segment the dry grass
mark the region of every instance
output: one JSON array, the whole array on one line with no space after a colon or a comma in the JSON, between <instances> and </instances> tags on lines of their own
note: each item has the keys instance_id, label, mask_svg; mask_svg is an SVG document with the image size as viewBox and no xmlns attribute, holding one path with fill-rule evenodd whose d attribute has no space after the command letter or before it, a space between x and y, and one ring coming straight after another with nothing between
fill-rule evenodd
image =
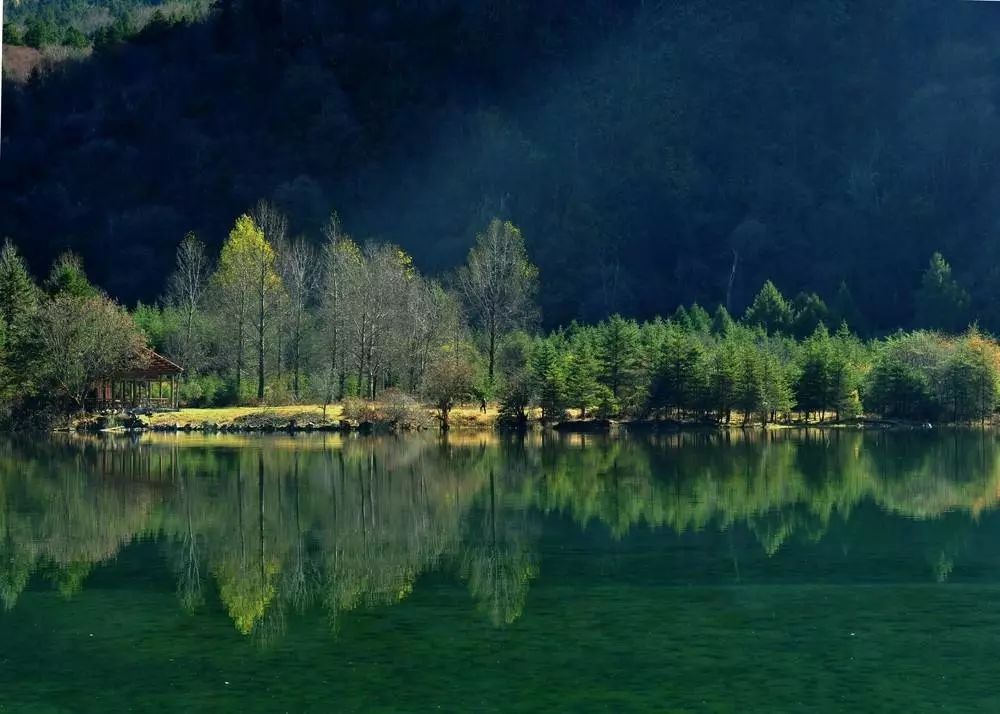
<instances>
[{"instance_id":1,"label":"dry grass","mask_svg":"<svg viewBox=\"0 0 1000 714\"><path fill-rule=\"evenodd\" d=\"M323 423L322 405L294 405L286 406L203 408L188 408L175 412L156 413L149 418L152 426L173 424L199 426L205 423L220 424L231 424L238 421L253 419L271 419L287 421L295 420L300 423L312 422L318 424ZM494 404L488 406L486 413L482 413L477 405L470 404L457 406L451 413L451 426L455 429L493 429L498 416L498 407ZM343 413L341 404L332 404L327 410L327 422L336 422L342 418ZM436 411L425 405L428 415L432 418Z\"/></svg>"},{"instance_id":2,"label":"dry grass","mask_svg":"<svg viewBox=\"0 0 1000 714\"><path fill-rule=\"evenodd\" d=\"M292 405L286 406L203 408L188 408L175 412L166 412L153 414L150 419L152 425L190 424L197 426L204 423L227 424L250 417L271 418L289 420L295 419L300 422L312 421L320 424L323 420L322 405ZM338 421L341 416L341 406L332 404L327 410L327 421Z\"/></svg>"}]
</instances>

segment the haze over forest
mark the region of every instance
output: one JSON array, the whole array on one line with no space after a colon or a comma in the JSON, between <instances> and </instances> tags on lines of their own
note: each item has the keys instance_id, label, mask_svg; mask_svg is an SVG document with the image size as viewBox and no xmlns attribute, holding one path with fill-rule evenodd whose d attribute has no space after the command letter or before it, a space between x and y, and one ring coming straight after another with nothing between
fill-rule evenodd
<instances>
[{"instance_id":1,"label":"haze over forest","mask_svg":"<svg viewBox=\"0 0 1000 714\"><path fill-rule=\"evenodd\" d=\"M1000 6L934 0L770 2L539 0L337 0L225 0L210 11L184 14L184 0L131 26L138 0L113 3L111 24L94 21L93 5L82 0L38 0L13 7L8 32L23 36L38 16L60 27L53 41L62 43L73 22L84 35L79 52L24 81L5 81L0 194L0 234L21 246L37 275L67 247L81 253L94 280L123 302L151 301L161 294L180 238L191 230L217 250L236 217L264 197L287 212L293 231L319 243L322 225L335 210L352 236L399 243L426 274L447 271L463 261L476 233L495 215L520 225L540 274L542 315L547 326L619 312L641 318L670 313L679 304L724 304L736 256L730 308L740 314L768 277L787 295L814 290L829 301L845 281L872 333L914 324L914 296L932 253L940 251L971 298L968 318L993 331L1000 329L996 297L1000 284L1000 135L996 124L1000 87Z\"/></svg>"}]
</instances>

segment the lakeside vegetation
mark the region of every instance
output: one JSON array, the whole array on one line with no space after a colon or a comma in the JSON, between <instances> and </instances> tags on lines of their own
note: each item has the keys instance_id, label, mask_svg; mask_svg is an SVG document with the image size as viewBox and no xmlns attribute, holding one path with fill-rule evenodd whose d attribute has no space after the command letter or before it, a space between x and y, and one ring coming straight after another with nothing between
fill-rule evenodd
<instances>
[{"instance_id":1,"label":"lakeside vegetation","mask_svg":"<svg viewBox=\"0 0 1000 714\"><path fill-rule=\"evenodd\" d=\"M831 309L815 294L801 294L789 302L770 281L737 320L723 308L679 307L667 317L641 322L616 315L593 325L574 323L547 333L538 330L538 271L529 261L521 232L512 223L495 219L478 235L464 266L440 280L422 276L411 257L396 246L353 240L334 214L326 225L321 248L302 238L289 239L286 218L272 203L260 202L251 213L239 216L215 261L196 236L188 234L179 246L167 293L158 303L127 310L89 281L78 256L61 255L42 284L34 282L15 246L8 242L0 253L1 394L10 426L33 426L85 408L97 382L136 365L147 345L185 367L179 401L187 407L318 405L322 421L332 420L331 404L350 420L426 425L424 405L432 407L441 426L447 429L455 405L500 403L499 423L524 427L535 409L543 422L596 418L755 426L784 422L840 422L861 417L940 423L984 423L992 419L1000 394L1000 345L974 326L957 335L920 329L865 341L850 330L851 308L846 299ZM917 292L924 312L939 325L959 316L965 297L940 255L933 256Z\"/></svg>"}]
</instances>

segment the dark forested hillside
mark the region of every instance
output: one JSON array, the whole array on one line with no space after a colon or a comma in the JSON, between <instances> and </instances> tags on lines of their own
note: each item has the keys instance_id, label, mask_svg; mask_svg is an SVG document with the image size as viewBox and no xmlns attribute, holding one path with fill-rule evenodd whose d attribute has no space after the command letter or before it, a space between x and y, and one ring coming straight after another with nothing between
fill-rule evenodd
<instances>
[{"instance_id":1,"label":"dark forested hillside","mask_svg":"<svg viewBox=\"0 0 1000 714\"><path fill-rule=\"evenodd\" d=\"M807 288L831 299L843 281L874 330L912 322L921 273L936 250L942 253L971 297L971 315L993 330L1000 326L995 300L1000 247L1000 8L992 3L886 0L599 2L595 0L255 0L224 0L209 19L195 24L153 23L138 35L22 85L5 83L0 192L0 233L24 247L37 270L67 246L81 253L95 279L124 301L159 295L178 241L190 229L217 247L237 214L267 197L288 211L295 231L319 239L319 226L334 209L352 234L398 242L428 271L446 270L462 261L475 233L496 215L520 224L541 274L543 315L549 325L618 311L644 316L696 301L742 310L766 277L788 295Z\"/></svg>"}]
</instances>

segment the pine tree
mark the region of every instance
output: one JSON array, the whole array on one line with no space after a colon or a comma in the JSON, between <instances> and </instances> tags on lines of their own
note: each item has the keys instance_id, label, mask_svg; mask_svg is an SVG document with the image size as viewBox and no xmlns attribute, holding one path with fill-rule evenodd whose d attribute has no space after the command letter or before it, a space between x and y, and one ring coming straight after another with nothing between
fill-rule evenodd
<instances>
[{"instance_id":1,"label":"pine tree","mask_svg":"<svg viewBox=\"0 0 1000 714\"><path fill-rule=\"evenodd\" d=\"M718 421L722 423L729 423L731 419L731 413L737 398L737 388L739 380L740 364L735 339L728 339L718 343L709 360L708 379L708 406L716 411Z\"/></svg>"},{"instance_id":2,"label":"pine tree","mask_svg":"<svg viewBox=\"0 0 1000 714\"><path fill-rule=\"evenodd\" d=\"M792 312L792 334L799 339L803 339L814 332L820 324L828 324L830 317L828 308L821 298L816 293L800 293L793 301L791 306Z\"/></svg>"},{"instance_id":3,"label":"pine tree","mask_svg":"<svg viewBox=\"0 0 1000 714\"><path fill-rule=\"evenodd\" d=\"M917 326L954 332L961 329L968 324L969 295L952 276L951 267L939 252L932 255L928 268L922 276L921 285L915 296L915 314Z\"/></svg>"},{"instance_id":4,"label":"pine tree","mask_svg":"<svg viewBox=\"0 0 1000 714\"><path fill-rule=\"evenodd\" d=\"M830 325L846 323L848 327L856 332L863 334L865 326L863 318L846 283L842 281L830 307Z\"/></svg>"},{"instance_id":5,"label":"pine tree","mask_svg":"<svg viewBox=\"0 0 1000 714\"><path fill-rule=\"evenodd\" d=\"M78 298L84 298L96 296L99 292L90 282L85 273L82 261L79 256L71 252L66 252L59 256L54 263L45 284L46 291L52 296L66 295Z\"/></svg>"},{"instance_id":6,"label":"pine tree","mask_svg":"<svg viewBox=\"0 0 1000 714\"><path fill-rule=\"evenodd\" d=\"M555 347L552 338L541 339L536 345L532 357L532 376L542 413L542 419L546 421L560 419L563 415L566 403L566 393L565 376L561 356Z\"/></svg>"},{"instance_id":7,"label":"pine tree","mask_svg":"<svg viewBox=\"0 0 1000 714\"><path fill-rule=\"evenodd\" d=\"M818 413L822 419L823 413L830 404L832 381L831 347L829 333L822 324L803 344L801 349L798 378L795 384L795 397L799 410L804 412L807 419L811 413Z\"/></svg>"},{"instance_id":8,"label":"pine tree","mask_svg":"<svg viewBox=\"0 0 1000 714\"><path fill-rule=\"evenodd\" d=\"M716 310L712 318L711 330L711 334L721 337L729 333L735 327L735 322L732 318L728 310L723 305L719 305Z\"/></svg>"},{"instance_id":9,"label":"pine tree","mask_svg":"<svg viewBox=\"0 0 1000 714\"><path fill-rule=\"evenodd\" d=\"M742 339L733 348L737 356L738 364L737 378L735 388L734 406L743 413L743 424L748 426L752 419L752 415L761 411L765 403L765 391L763 361L757 346L751 341L747 339Z\"/></svg>"},{"instance_id":10,"label":"pine tree","mask_svg":"<svg viewBox=\"0 0 1000 714\"><path fill-rule=\"evenodd\" d=\"M761 377L763 385L763 398L761 406L761 415L763 425L774 421L779 413L791 411L795 407L794 396L788 371L774 352L770 347L764 351L761 363Z\"/></svg>"},{"instance_id":11,"label":"pine tree","mask_svg":"<svg viewBox=\"0 0 1000 714\"><path fill-rule=\"evenodd\" d=\"M571 342L565 368L565 396L567 404L580 409L580 418L585 418L590 407L599 404L601 397L601 386L598 380L600 373L600 365L590 340L584 335L580 335Z\"/></svg>"},{"instance_id":12,"label":"pine tree","mask_svg":"<svg viewBox=\"0 0 1000 714\"><path fill-rule=\"evenodd\" d=\"M770 334L781 332L787 333L790 329L792 321L792 310L788 303L772 282L768 280L764 284L745 314L744 321L747 325L763 327Z\"/></svg>"},{"instance_id":13,"label":"pine tree","mask_svg":"<svg viewBox=\"0 0 1000 714\"><path fill-rule=\"evenodd\" d=\"M0 253L0 319L4 324L6 341L8 349L16 349L27 337L38 306L38 289L29 274L23 259L10 241L6 241Z\"/></svg>"},{"instance_id":14,"label":"pine tree","mask_svg":"<svg viewBox=\"0 0 1000 714\"><path fill-rule=\"evenodd\" d=\"M696 337L672 325L665 336L655 368L650 390L649 401L650 408L681 411L695 409L700 404L705 386L704 350Z\"/></svg>"},{"instance_id":15,"label":"pine tree","mask_svg":"<svg viewBox=\"0 0 1000 714\"><path fill-rule=\"evenodd\" d=\"M706 310L697 303L694 303L688 311L690 331L706 334L711 331L713 322L712 317Z\"/></svg>"},{"instance_id":16,"label":"pine tree","mask_svg":"<svg viewBox=\"0 0 1000 714\"><path fill-rule=\"evenodd\" d=\"M857 417L861 412L861 405L859 395L861 353L863 348L857 338L851 334L846 324L842 323L830 343L830 385L829 404L835 412L837 420Z\"/></svg>"},{"instance_id":17,"label":"pine tree","mask_svg":"<svg viewBox=\"0 0 1000 714\"><path fill-rule=\"evenodd\" d=\"M600 358L602 365L601 382L609 389L614 400L620 403L630 402L634 397L634 390L638 380L641 363L639 329L635 321L627 320L616 314L600 325Z\"/></svg>"}]
</instances>

